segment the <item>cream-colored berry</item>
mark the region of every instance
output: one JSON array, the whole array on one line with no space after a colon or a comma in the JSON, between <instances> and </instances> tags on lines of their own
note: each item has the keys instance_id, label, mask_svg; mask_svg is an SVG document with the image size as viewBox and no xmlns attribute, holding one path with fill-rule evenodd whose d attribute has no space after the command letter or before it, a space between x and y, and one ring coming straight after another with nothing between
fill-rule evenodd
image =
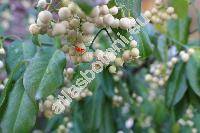
<instances>
[{"instance_id":1,"label":"cream-colored berry","mask_svg":"<svg viewBox=\"0 0 200 133\"><path fill-rule=\"evenodd\" d=\"M89 22L85 22L84 24L83 22L82 29L82 30L84 34L92 34L93 33L95 29L94 24Z\"/></svg>"},{"instance_id":2,"label":"cream-colored berry","mask_svg":"<svg viewBox=\"0 0 200 133\"><path fill-rule=\"evenodd\" d=\"M0 59L0 68L1 70L4 66L3 60L2 62Z\"/></svg>"},{"instance_id":3,"label":"cream-colored berry","mask_svg":"<svg viewBox=\"0 0 200 133\"><path fill-rule=\"evenodd\" d=\"M137 48L133 48L131 51L131 56L135 57L134 58L138 57L140 53L138 49Z\"/></svg>"},{"instance_id":4,"label":"cream-colored berry","mask_svg":"<svg viewBox=\"0 0 200 133\"><path fill-rule=\"evenodd\" d=\"M119 28L119 19L115 19L111 26L113 28Z\"/></svg>"},{"instance_id":5,"label":"cream-colored berry","mask_svg":"<svg viewBox=\"0 0 200 133\"><path fill-rule=\"evenodd\" d=\"M47 5L47 1L45 0L39 0L37 4L37 7L42 7L43 8Z\"/></svg>"},{"instance_id":6,"label":"cream-colored berry","mask_svg":"<svg viewBox=\"0 0 200 133\"><path fill-rule=\"evenodd\" d=\"M66 33L67 31L65 25L62 23L56 23L53 27L52 35L54 36L58 35L62 35Z\"/></svg>"},{"instance_id":7,"label":"cream-colored berry","mask_svg":"<svg viewBox=\"0 0 200 133\"><path fill-rule=\"evenodd\" d=\"M189 54L185 53L183 54L181 54L181 58L183 61L184 62L188 62L189 58L190 58Z\"/></svg>"},{"instance_id":8,"label":"cream-colored berry","mask_svg":"<svg viewBox=\"0 0 200 133\"><path fill-rule=\"evenodd\" d=\"M113 65L109 67L109 72L112 73L116 73L116 66Z\"/></svg>"},{"instance_id":9,"label":"cream-colored berry","mask_svg":"<svg viewBox=\"0 0 200 133\"><path fill-rule=\"evenodd\" d=\"M152 17L152 13L149 11L145 11L144 16L148 18L151 18Z\"/></svg>"},{"instance_id":10,"label":"cream-colored berry","mask_svg":"<svg viewBox=\"0 0 200 133\"><path fill-rule=\"evenodd\" d=\"M120 28L125 29L127 29L131 28L131 23L130 19L125 17L126 18L121 18L120 21Z\"/></svg>"},{"instance_id":11,"label":"cream-colored berry","mask_svg":"<svg viewBox=\"0 0 200 133\"><path fill-rule=\"evenodd\" d=\"M151 11L152 14L157 14L158 12L159 11L155 8L152 8Z\"/></svg>"},{"instance_id":12,"label":"cream-colored berry","mask_svg":"<svg viewBox=\"0 0 200 133\"><path fill-rule=\"evenodd\" d=\"M162 0L155 0L155 4L157 5L161 5L162 4Z\"/></svg>"},{"instance_id":13,"label":"cream-colored berry","mask_svg":"<svg viewBox=\"0 0 200 133\"><path fill-rule=\"evenodd\" d=\"M170 14L174 13L174 8L172 7L168 7L167 9L167 13Z\"/></svg>"},{"instance_id":14,"label":"cream-colored berry","mask_svg":"<svg viewBox=\"0 0 200 133\"><path fill-rule=\"evenodd\" d=\"M134 48L138 47L137 46L137 41L133 40L130 42L130 46Z\"/></svg>"},{"instance_id":15,"label":"cream-colored berry","mask_svg":"<svg viewBox=\"0 0 200 133\"><path fill-rule=\"evenodd\" d=\"M50 11L44 10L46 11L41 11L38 15L38 19L43 23L45 24L52 20L53 18L53 17Z\"/></svg>"},{"instance_id":16,"label":"cream-colored berry","mask_svg":"<svg viewBox=\"0 0 200 133\"><path fill-rule=\"evenodd\" d=\"M177 14L173 14L172 13L171 18L176 20L178 18Z\"/></svg>"},{"instance_id":17,"label":"cream-colored berry","mask_svg":"<svg viewBox=\"0 0 200 133\"><path fill-rule=\"evenodd\" d=\"M70 18L72 14L70 9L67 7L64 7L60 8L58 13L59 17L61 20L65 20L69 18L69 16Z\"/></svg>"},{"instance_id":18,"label":"cream-colored berry","mask_svg":"<svg viewBox=\"0 0 200 133\"><path fill-rule=\"evenodd\" d=\"M41 33L40 32L40 27L36 24L31 24L29 28L30 33L34 35L37 34Z\"/></svg>"},{"instance_id":19,"label":"cream-colored berry","mask_svg":"<svg viewBox=\"0 0 200 133\"><path fill-rule=\"evenodd\" d=\"M114 15L118 14L118 7L115 6L109 9L110 14Z\"/></svg>"},{"instance_id":20,"label":"cream-colored berry","mask_svg":"<svg viewBox=\"0 0 200 133\"><path fill-rule=\"evenodd\" d=\"M100 12L100 10L99 6L95 6L97 7L94 7L90 15L90 16L94 18L99 16Z\"/></svg>"},{"instance_id":21,"label":"cream-colored berry","mask_svg":"<svg viewBox=\"0 0 200 133\"><path fill-rule=\"evenodd\" d=\"M107 5L104 5L100 7L100 14L105 15L109 14L109 9Z\"/></svg>"},{"instance_id":22,"label":"cream-colored berry","mask_svg":"<svg viewBox=\"0 0 200 133\"><path fill-rule=\"evenodd\" d=\"M152 81L152 75L148 74L145 76L145 80L149 82L150 81Z\"/></svg>"},{"instance_id":23,"label":"cream-colored berry","mask_svg":"<svg viewBox=\"0 0 200 133\"><path fill-rule=\"evenodd\" d=\"M92 52L88 52L84 53L82 57L83 61L87 62L91 62L93 60L93 56L94 57Z\"/></svg>"},{"instance_id":24,"label":"cream-colored berry","mask_svg":"<svg viewBox=\"0 0 200 133\"><path fill-rule=\"evenodd\" d=\"M119 58L119 57L115 59L115 64L118 66L123 66L124 62L122 59L123 58Z\"/></svg>"},{"instance_id":25,"label":"cream-colored berry","mask_svg":"<svg viewBox=\"0 0 200 133\"><path fill-rule=\"evenodd\" d=\"M124 51L124 52L122 56L125 61L130 59L130 52L131 51L128 50Z\"/></svg>"},{"instance_id":26,"label":"cream-colored berry","mask_svg":"<svg viewBox=\"0 0 200 133\"><path fill-rule=\"evenodd\" d=\"M0 48L0 54L5 54L5 52L4 48Z\"/></svg>"},{"instance_id":27,"label":"cream-colored berry","mask_svg":"<svg viewBox=\"0 0 200 133\"><path fill-rule=\"evenodd\" d=\"M191 48L189 49L188 50L188 54L191 55L196 51L192 48Z\"/></svg>"},{"instance_id":28,"label":"cream-colored berry","mask_svg":"<svg viewBox=\"0 0 200 133\"><path fill-rule=\"evenodd\" d=\"M72 68L67 68L67 72L66 70L67 74L69 74L70 75L74 73L74 69Z\"/></svg>"},{"instance_id":29,"label":"cream-colored berry","mask_svg":"<svg viewBox=\"0 0 200 133\"><path fill-rule=\"evenodd\" d=\"M172 63L175 64L178 62L178 58L177 57L173 57L171 60Z\"/></svg>"},{"instance_id":30,"label":"cream-colored berry","mask_svg":"<svg viewBox=\"0 0 200 133\"><path fill-rule=\"evenodd\" d=\"M107 26L111 26L115 20L113 16L110 14L108 14L104 16L103 19L104 24L109 25Z\"/></svg>"}]
</instances>

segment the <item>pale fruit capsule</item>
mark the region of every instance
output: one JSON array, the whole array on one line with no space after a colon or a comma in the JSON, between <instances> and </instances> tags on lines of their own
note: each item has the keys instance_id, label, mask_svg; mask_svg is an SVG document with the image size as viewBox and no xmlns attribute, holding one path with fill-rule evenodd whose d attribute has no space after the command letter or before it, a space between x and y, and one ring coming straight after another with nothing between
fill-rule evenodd
<instances>
[{"instance_id":1,"label":"pale fruit capsule","mask_svg":"<svg viewBox=\"0 0 200 133\"><path fill-rule=\"evenodd\" d=\"M53 17L51 13L52 12L50 12L46 10L45 11L41 11L38 15L38 17L42 23L47 23L53 19Z\"/></svg>"},{"instance_id":2,"label":"pale fruit capsule","mask_svg":"<svg viewBox=\"0 0 200 133\"><path fill-rule=\"evenodd\" d=\"M166 12L169 14L175 13L174 12L174 8L172 7L168 7Z\"/></svg>"},{"instance_id":3,"label":"pale fruit capsule","mask_svg":"<svg viewBox=\"0 0 200 133\"><path fill-rule=\"evenodd\" d=\"M111 26L113 23L115 19L114 18L111 14L108 14L104 16L103 19L104 24L109 25L107 26Z\"/></svg>"},{"instance_id":4,"label":"pale fruit capsule","mask_svg":"<svg viewBox=\"0 0 200 133\"><path fill-rule=\"evenodd\" d=\"M110 14L114 15L118 14L118 7L115 6L109 9Z\"/></svg>"},{"instance_id":5,"label":"pale fruit capsule","mask_svg":"<svg viewBox=\"0 0 200 133\"><path fill-rule=\"evenodd\" d=\"M145 80L148 81L152 81L152 75L148 74L145 76Z\"/></svg>"},{"instance_id":6,"label":"pale fruit capsule","mask_svg":"<svg viewBox=\"0 0 200 133\"><path fill-rule=\"evenodd\" d=\"M41 33L40 32L40 27L36 24L31 24L29 28L30 33L34 35L37 34Z\"/></svg>"},{"instance_id":7,"label":"pale fruit capsule","mask_svg":"<svg viewBox=\"0 0 200 133\"><path fill-rule=\"evenodd\" d=\"M136 24L136 20L134 18L130 18L130 27L134 27Z\"/></svg>"},{"instance_id":8,"label":"pale fruit capsule","mask_svg":"<svg viewBox=\"0 0 200 133\"><path fill-rule=\"evenodd\" d=\"M137 41L133 40L130 42L130 46L134 48L138 47L137 46Z\"/></svg>"},{"instance_id":9,"label":"pale fruit capsule","mask_svg":"<svg viewBox=\"0 0 200 133\"><path fill-rule=\"evenodd\" d=\"M99 16L100 12L100 10L99 6L95 6L97 7L94 7L90 15L90 16L94 18Z\"/></svg>"},{"instance_id":10,"label":"pale fruit capsule","mask_svg":"<svg viewBox=\"0 0 200 133\"><path fill-rule=\"evenodd\" d=\"M103 21L103 17L98 17L94 19L95 22L97 26L103 26L104 22Z\"/></svg>"},{"instance_id":11,"label":"pale fruit capsule","mask_svg":"<svg viewBox=\"0 0 200 133\"><path fill-rule=\"evenodd\" d=\"M112 73L116 73L116 66L113 65L109 67L109 72Z\"/></svg>"},{"instance_id":12,"label":"pale fruit capsule","mask_svg":"<svg viewBox=\"0 0 200 133\"><path fill-rule=\"evenodd\" d=\"M151 13L153 14L157 14L158 12L159 11L155 8L152 8Z\"/></svg>"},{"instance_id":13,"label":"pale fruit capsule","mask_svg":"<svg viewBox=\"0 0 200 133\"><path fill-rule=\"evenodd\" d=\"M104 5L100 7L100 14L105 15L109 14L109 9L107 5Z\"/></svg>"},{"instance_id":14,"label":"pale fruit capsule","mask_svg":"<svg viewBox=\"0 0 200 133\"><path fill-rule=\"evenodd\" d=\"M116 59L116 55L112 52L105 52L106 57L112 62Z\"/></svg>"},{"instance_id":15,"label":"pale fruit capsule","mask_svg":"<svg viewBox=\"0 0 200 133\"><path fill-rule=\"evenodd\" d=\"M131 51L128 50L124 51L124 52L122 56L124 60L129 60L130 58L130 52Z\"/></svg>"},{"instance_id":16,"label":"pale fruit capsule","mask_svg":"<svg viewBox=\"0 0 200 133\"><path fill-rule=\"evenodd\" d=\"M115 64L118 66L123 66L124 62L122 59L123 58L116 58L115 60Z\"/></svg>"},{"instance_id":17,"label":"pale fruit capsule","mask_svg":"<svg viewBox=\"0 0 200 133\"><path fill-rule=\"evenodd\" d=\"M75 27L75 29L79 27L80 23L80 20L76 18L75 18L71 20L70 20L69 24L70 28L74 29Z\"/></svg>"},{"instance_id":18,"label":"pale fruit capsule","mask_svg":"<svg viewBox=\"0 0 200 133\"><path fill-rule=\"evenodd\" d=\"M37 4L37 7L41 7L44 8L46 6L47 2L46 0L39 0Z\"/></svg>"},{"instance_id":19,"label":"pale fruit capsule","mask_svg":"<svg viewBox=\"0 0 200 133\"><path fill-rule=\"evenodd\" d=\"M151 18L152 14L150 11L145 11L144 16L148 18Z\"/></svg>"},{"instance_id":20,"label":"pale fruit capsule","mask_svg":"<svg viewBox=\"0 0 200 133\"><path fill-rule=\"evenodd\" d=\"M53 27L52 35L54 36L57 35L62 35L66 33L67 31L65 25L62 23L56 23Z\"/></svg>"},{"instance_id":21,"label":"pale fruit capsule","mask_svg":"<svg viewBox=\"0 0 200 133\"><path fill-rule=\"evenodd\" d=\"M66 70L67 74L69 74L70 75L74 73L74 69L72 68L67 68L67 72Z\"/></svg>"},{"instance_id":22,"label":"pale fruit capsule","mask_svg":"<svg viewBox=\"0 0 200 133\"><path fill-rule=\"evenodd\" d=\"M138 57L140 52L139 51L137 48L133 48L131 51L131 55L136 58L137 57Z\"/></svg>"},{"instance_id":23,"label":"pale fruit capsule","mask_svg":"<svg viewBox=\"0 0 200 133\"><path fill-rule=\"evenodd\" d=\"M92 34L93 33L95 29L94 24L89 22L85 22L84 24L83 22L82 29L82 30L84 34Z\"/></svg>"},{"instance_id":24,"label":"pale fruit capsule","mask_svg":"<svg viewBox=\"0 0 200 133\"><path fill-rule=\"evenodd\" d=\"M173 14L172 13L171 18L176 20L178 18L177 14Z\"/></svg>"},{"instance_id":25,"label":"pale fruit capsule","mask_svg":"<svg viewBox=\"0 0 200 133\"><path fill-rule=\"evenodd\" d=\"M92 52L87 52L85 53L84 53L82 57L83 61L87 62L91 62L92 61L94 56Z\"/></svg>"},{"instance_id":26,"label":"pale fruit capsule","mask_svg":"<svg viewBox=\"0 0 200 133\"><path fill-rule=\"evenodd\" d=\"M196 51L192 48L191 48L189 49L188 50L188 54L191 55Z\"/></svg>"},{"instance_id":27,"label":"pale fruit capsule","mask_svg":"<svg viewBox=\"0 0 200 133\"><path fill-rule=\"evenodd\" d=\"M2 62L0 59L0 68L1 70L4 66L3 60Z\"/></svg>"},{"instance_id":28,"label":"pale fruit capsule","mask_svg":"<svg viewBox=\"0 0 200 133\"><path fill-rule=\"evenodd\" d=\"M119 19L115 19L111 26L113 28L119 28L119 22L120 24Z\"/></svg>"},{"instance_id":29,"label":"pale fruit capsule","mask_svg":"<svg viewBox=\"0 0 200 133\"><path fill-rule=\"evenodd\" d=\"M181 58L183 61L184 62L188 62L189 58L190 58L189 54L185 53L183 54L181 54Z\"/></svg>"},{"instance_id":30,"label":"pale fruit capsule","mask_svg":"<svg viewBox=\"0 0 200 133\"><path fill-rule=\"evenodd\" d=\"M125 29L127 29L131 28L131 23L130 19L125 17L126 18L121 18L120 21L120 28Z\"/></svg>"},{"instance_id":31,"label":"pale fruit capsule","mask_svg":"<svg viewBox=\"0 0 200 133\"><path fill-rule=\"evenodd\" d=\"M69 16L70 18L72 14L70 9L67 7L64 7L60 8L58 13L59 17L61 20L65 20L69 18Z\"/></svg>"},{"instance_id":32,"label":"pale fruit capsule","mask_svg":"<svg viewBox=\"0 0 200 133\"><path fill-rule=\"evenodd\" d=\"M175 64L178 62L178 58L177 57L173 57L171 60L172 63Z\"/></svg>"},{"instance_id":33,"label":"pale fruit capsule","mask_svg":"<svg viewBox=\"0 0 200 133\"><path fill-rule=\"evenodd\" d=\"M155 4L159 6L160 5L162 4L162 0L155 0Z\"/></svg>"},{"instance_id":34,"label":"pale fruit capsule","mask_svg":"<svg viewBox=\"0 0 200 133\"><path fill-rule=\"evenodd\" d=\"M5 52L4 48L0 48L0 54L5 54Z\"/></svg>"}]
</instances>

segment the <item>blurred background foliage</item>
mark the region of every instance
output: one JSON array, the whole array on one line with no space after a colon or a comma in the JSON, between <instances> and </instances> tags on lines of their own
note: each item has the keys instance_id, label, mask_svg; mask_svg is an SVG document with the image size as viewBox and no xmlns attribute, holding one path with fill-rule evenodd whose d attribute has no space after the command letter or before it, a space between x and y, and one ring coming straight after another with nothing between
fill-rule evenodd
<instances>
[{"instance_id":1,"label":"blurred background foliage","mask_svg":"<svg viewBox=\"0 0 200 133\"><path fill-rule=\"evenodd\" d=\"M159 26L149 24L145 27L144 31L137 36L133 36L139 41L139 45L144 43L144 48L142 52L146 57L136 63L127 65L123 69L124 75L117 83L110 74L106 70L96 78L89 87L93 91L93 95L85 98L79 101L74 101L70 108L63 114L47 118L42 112L36 113L37 111L32 110L33 115L24 113L25 117L32 120L36 119L36 123L25 124L22 131L26 133L25 129L31 127L31 132L37 133L40 132L66 132L65 128L70 130L67 132L78 133L132 133L130 132L142 133L200 133L200 57L199 47L200 45L200 13L199 9L200 5L200 0L189 1L181 0L164 1L174 6L177 14L180 15L180 19L173 21L169 21L167 27L167 31L161 35L162 31ZM5 45L7 52L7 73L5 69L1 72L1 80L4 80L16 64L9 62L9 58L16 58L16 63L23 58L29 59L33 57L35 46L32 46L31 37L28 31L28 26L35 21L37 12L34 7L37 1L29 0L0 0L0 35L6 37ZM150 72L152 65L166 64L169 58L175 55L173 48L174 45L179 51L184 49L180 45L180 43L185 45L186 48L197 47L198 51L190 60L187 65L181 61L174 67L170 76L169 81L166 85L162 87L152 85L145 81L145 75ZM142 0L142 12L152 8L153 0ZM24 46L33 51L24 51L28 54L25 56L13 54L16 49L20 51ZM124 100L115 104L117 105L113 106L113 100L115 94ZM52 42L52 38L45 36L41 36L41 40L45 43ZM81 64L77 71L83 70L89 67ZM14 82L20 74L14 74L12 77ZM19 46L15 48L9 48L10 45ZM10 97L15 95L14 91L20 90L13 90ZM106 47L108 41L102 41ZM15 118L15 114L9 116ZM37 119L33 116L37 113ZM140 0L133 0L134 3ZM149 47L153 44L154 48ZM24 65L19 67L23 69ZM35 125L33 128L29 125ZM8 124L5 128L9 128ZM169 47L173 49L168 50ZM19 85L21 84L19 79Z\"/></svg>"}]
</instances>

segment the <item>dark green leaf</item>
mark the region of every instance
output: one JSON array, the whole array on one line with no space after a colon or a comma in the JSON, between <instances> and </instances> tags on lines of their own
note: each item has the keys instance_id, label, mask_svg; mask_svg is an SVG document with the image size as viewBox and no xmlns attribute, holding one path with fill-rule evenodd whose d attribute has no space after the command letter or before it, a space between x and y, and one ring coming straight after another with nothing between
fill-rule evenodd
<instances>
[{"instance_id":1,"label":"dark green leaf","mask_svg":"<svg viewBox=\"0 0 200 133\"><path fill-rule=\"evenodd\" d=\"M15 84L14 88L13 89L9 95L7 106L7 108L5 108L5 111L2 118L1 123L2 132L5 133L25 133L30 132L30 131L34 125L36 120L37 111L35 103L30 99L25 90L23 85L23 81L21 77Z\"/></svg>"},{"instance_id":2,"label":"dark green leaf","mask_svg":"<svg viewBox=\"0 0 200 133\"><path fill-rule=\"evenodd\" d=\"M172 1L172 5L175 9L175 11L180 18L185 18L188 14L188 7L189 3L188 0L170 0Z\"/></svg>"},{"instance_id":3,"label":"dark green leaf","mask_svg":"<svg viewBox=\"0 0 200 133\"><path fill-rule=\"evenodd\" d=\"M23 82L25 88L29 95L33 98L39 99L47 96L54 92L59 87L63 84L63 72L66 62L65 54L59 50L54 49L56 48L48 47L44 47L40 49L39 49L35 56L30 62L25 72Z\"/></svg>"},{"instance_id":4,"label":"dark green leaf","mask_svg":"<svg viewBox=\"0 0 200 133\"><path fill-rule=\"evenodd\" d=\"M199 76L200 72L200 52L195 51L197 52L196 53L192 55L186 67L187 73L187 78L191 87L195 93L199 96L200 96L200 74Z\"/></svg>"},{"instance_id":5,"label":"dark green leaf","mask_svg":"<svg viewBox=\"0 0 200 133\"><path fill-rule=\"evenodd\" d=\"M187 89L186 79L185 72L185 64L181 62L179 62L175 67L172 72L166 86L166 102L168 107L170 107L176 105L183 97Z\"/></svg>"}]
</instances>

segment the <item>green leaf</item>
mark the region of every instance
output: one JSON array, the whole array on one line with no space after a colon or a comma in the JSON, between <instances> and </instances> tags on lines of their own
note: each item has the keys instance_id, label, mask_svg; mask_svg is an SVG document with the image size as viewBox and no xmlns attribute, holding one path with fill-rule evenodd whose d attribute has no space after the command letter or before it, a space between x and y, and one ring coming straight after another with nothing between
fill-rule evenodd
<instances>
[{"instance_id":1,"label":"green leaf","mask_svg":"<svg viewBox=\"0 0 200 133\"><path fill-rule=\"evenodd\" d=\"M65 54L59 50L54 49L56 48L50 47L44 47L40 49L39 49L35 56L30 62L25 72L23 82L25 88L29 95L33 98L39 99L47 96L51 94L63 84L63 72L66 62Z\"/></svg>"},{"instance_id":2,"label":"green leaf","mask_svg":"<svg viewBox=\"0 0 200 133\"><path fill-rule=\"evenodd\" d=\"M183 18L187 16L188 14L188 8L189 2L186 0L170 0L172 1L172 5L175 9L176 14L181 18Z\"/></svg>"},{"instance_id":3,"label":"green leaf","mask_svg":"<svg viewBox=\"0 0 200 133\"><path fill-rule=\"evenodd\" d=\"M9 72L10 72L15 68L18 63L24 60L26 60L30 59L35 55L36 51L36 46L29 42L25 42L17 40L17 41L12 42L9 46L6 46L6 65Z\"/></svg>"},{"instance_id":4,"label":"green leaf","mask_svg":"<svg viewBox=\"0 0 200 133\"><path fill-rule=\"evenodd\" d=\"M166 86L166 103L168 107L170 107L176 105L183 97L187 89L186 79L185 72L185 64L183 62L179 62L175 67L172 72Z\"/></svg>"},{"instance_id":5,"label":"green leaf","mask_svg":"<svg viewBox=\"0 0 200 133\"><path fill-rule=\"evenodd\" d=\"M7 100L8 95L12 89L16 81L17 78L18 80L19 76L20 78L23 72L20 71L20 68L23 67L25 62L21 62L19 63L18 63L9 76L8 81L4 89L2 95L1 93L0 102L0 111L1 113L3 108L4 108L3 106L5 105L5 101ZM0 116L1 118L1 114L0 112Z\"/></svg>"},{"instance_id":6,"label":"green leaf","mask_svg":"<svg viewBox=\"0 0 200 133\"><path fill-rule=\"evenodd\" d=\"M88 15L90 14L92 10L92 6L87 3L82 1L83 0L75 0L75 1L82 10L82 11Z\"/></svg>"},{"instance_id":7,"label":"green leaf","mask_svg":"<svg viewBox=\"0 0 200 133\"><path fill-rule=\"evenodd\" d=\"M158 38L157 45L155 46L157 50L158 51L154 53L157 55L157 58L158 56L160 60L164 62L167 62L168 58L168 51L167 40L165 36L161 36Z\"/></svg>"},{"instance_id":8,"label":"green leaf","mask_svg":"<svg viewBox=\"0 0 200 133\"><path fill-rule=\"evenodd\" d=\"M139 45L140 55L142 58L146 58L147 57L151 54L152 54L152 47L153 47L149 37L146 31L142 30L141 31L137 36L139 40L138 41Z\"/></svg>"},{"instance_id":9,"label":"green leaf","mask_svg":"<svg viewBox=\"0 0 200 133\"><path fill-rule=\"evenodd\" d=\"M189 34L190 30L191 19L188 17L185 18L180 20L172 20L168 21L167 26L167 30L168 28L167 32L168 36L167 34L169 40L170 40L175 44L177 45L177 48L181 48L181 45L184 45L188 43Z\"/></svg>"},{"instance_id":10,"label":"green leaf","mask_svg":"<svg viewBox=\"0 0 200 133\"><path fill-rule=\"evenodd\" d=\"M3 133L25 133L30 132L30 131L34 125L36 120L37 111L35 103L33 102L27 94L24 88L22 78L20 78L15 84L15 85L9 96L7 104L7 108L5 108L5 111L1 120L1 128Z\"/></svg>"},{"instance_id":11,"label":"green leaf","mask_svg":"<svg viewBox=\"0 0 200 133\"><path fill-rule=\"evenodd\" d=\"M140 16L141 10L141 0L115 0L117 5L121 7L125 7L122 9L126 8L124 9L129 13L127 14L132 14L130 15L136 18Z\"/></svg>"},{"instance_id":12,"label":"green leaf","mask_svg":"<svg viewBox=\"0 0 200 133\"><path fill-rule=\"evenodd\" d=\"M186 67L187 77L187 78L189 82L189 84L194 92L200 97L200 52L198 52L196 51L191 57Z\"/></svg>"}]
</instances>

